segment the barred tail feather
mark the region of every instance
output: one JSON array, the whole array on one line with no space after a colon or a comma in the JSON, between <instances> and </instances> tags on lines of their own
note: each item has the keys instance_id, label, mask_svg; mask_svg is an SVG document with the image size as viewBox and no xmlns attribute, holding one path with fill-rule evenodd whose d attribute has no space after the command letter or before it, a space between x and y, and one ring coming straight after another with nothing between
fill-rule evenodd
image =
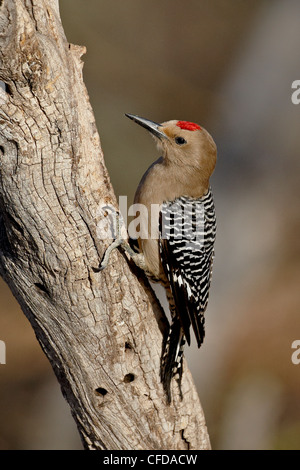
<instances>
[{"instance_id":1,"label":"barred tail feather","mask_svg":"<svg viewBox=\"0 0 300 470\"><path fill-rule=\"evenodd\" d=\"M161 359L161 379L167 398L168 405L171 403L171 380L175 375L179 386L180 395L182 399L181 387L182 369L183 352L183 348L185 343L185 339L182 330L180 322L178 319L173 319L170 330Z\"/></svg>"}]
</instances>

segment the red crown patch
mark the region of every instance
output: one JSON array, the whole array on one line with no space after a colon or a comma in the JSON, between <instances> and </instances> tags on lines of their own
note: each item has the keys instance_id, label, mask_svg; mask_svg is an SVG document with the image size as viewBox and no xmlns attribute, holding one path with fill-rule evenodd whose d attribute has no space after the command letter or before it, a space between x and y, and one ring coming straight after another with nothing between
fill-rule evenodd
<instances>
[{"instance_id":1,"label":"red crown patch","mask_svg":"<svg viewBox=\"0 0 300 470\"><path fill-rule=\"evenodd\" d=\"M197 124L192 122L186 121L178 121L176 125L182 129L192 131L200 130L202 128Z\"/></svg>"}]
</instances>

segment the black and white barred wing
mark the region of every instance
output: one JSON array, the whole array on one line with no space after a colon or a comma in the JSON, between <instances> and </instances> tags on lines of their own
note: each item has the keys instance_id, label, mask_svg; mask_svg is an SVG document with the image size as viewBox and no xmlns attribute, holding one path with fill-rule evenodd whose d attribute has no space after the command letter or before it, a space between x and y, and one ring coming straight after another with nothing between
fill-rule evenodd
<instances>
[{"instance_id":1,"label":"black and white barred wing","mask_svg":"<svg viewBox=\"0 0 300 470\"><path fill-rule=\"evenodd\" d=\"M204 338L204 313L207 306L211 277L216 229L216 224L213 200L210 190L207 195L200 199L194 199L183 197L177 199L171 203L167 202L162 205L160 215L160 248L162 264L169 281L175 305L175 313L181 324L186 340L190 345L190 326L192 326L199 348Z\"/></svg>"}]
</instances>

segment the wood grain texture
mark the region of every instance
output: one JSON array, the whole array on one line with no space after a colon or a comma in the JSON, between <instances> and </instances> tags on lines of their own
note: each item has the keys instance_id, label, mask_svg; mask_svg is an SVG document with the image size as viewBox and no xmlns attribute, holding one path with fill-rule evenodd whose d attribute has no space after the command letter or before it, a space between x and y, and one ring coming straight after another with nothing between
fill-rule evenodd
<instances>
[{"instance_id":1,"label":"wood grain texture","mask_svg":"<svg viewBox=\"0 0 300 470\"><path fill-rule=\"evenodd\" d=\"M177 387L173 385L173 403L167 406L159 375L162 333L165 321L161 308L147 282L118 250L113 253L108 268L99 274L93 271L111 240L101 240L97 227L103 214L98 208L110 204L116 207L116 200L104 162L94 117L83 81L81 56L86 49L67 43L60 20L58 2L54 0L1 0L0 5L0 79L3 83L0 94L0 272L20 304L53 368L78 427L85 449L209 449L210 445L202 409L190 374L185 364L182 387L184 397L180 402Z\"/></svg>"}]
</instances>

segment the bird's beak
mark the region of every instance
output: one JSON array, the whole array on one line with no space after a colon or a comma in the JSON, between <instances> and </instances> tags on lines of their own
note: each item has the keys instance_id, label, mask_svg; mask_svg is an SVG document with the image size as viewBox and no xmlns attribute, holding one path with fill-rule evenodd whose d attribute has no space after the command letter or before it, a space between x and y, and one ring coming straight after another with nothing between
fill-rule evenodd
<instances>
[{"instance_id":1,"label":"bird's beak","mask_svg":"<svg viewBox=\"0 0 300 470\"><path fill-rule=\"evenodd\" d=\"M161 124L156 123L152 121L141 117L126 113L125 115L146 129L154 135L160 139L167 138L166 134L159 129L162 127Z\"/></svg>"}]
</instances>

